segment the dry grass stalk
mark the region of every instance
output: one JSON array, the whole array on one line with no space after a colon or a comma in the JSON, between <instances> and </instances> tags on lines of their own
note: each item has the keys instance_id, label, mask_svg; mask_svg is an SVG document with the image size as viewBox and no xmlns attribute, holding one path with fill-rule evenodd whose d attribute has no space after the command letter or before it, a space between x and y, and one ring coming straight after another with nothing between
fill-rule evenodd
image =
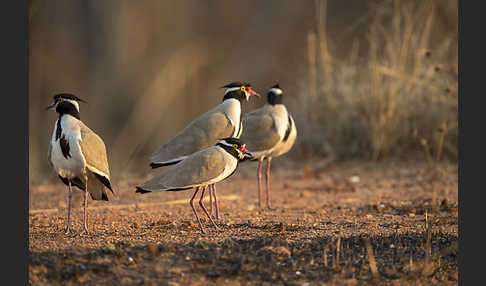
<instances>
[{"instance_id":1,"label":"dry grass stalk","mask_svg":"<svg viewBox=\"0 0 486 286\"><path fill-rule=\"evenodd\" d=\"M317 65L316 60L317 56L316 47L316 36L315 32L312 31L308 33L307 38L307 49L308 71L308 77L309 87L311 98L316 98L317 96Z\"/></svg>"},{"instance_id":2,"label":"dry grass stalk","mask_svg":"<svg viewBox=\"0 0 486 286\"><path fill-rule=\"evenodd\" d=\"M317 22L317 28L319 40L320 56L320 65L322 74L324 74L324 79L330 79L333 71L333 67L331 61L328 51L326 27L327 17L327 0L316 0L316 10L318 11ZM325 92L332 89L333 80L324 80L324 82L320 84L321 92Z\"/></svg>"},{"instance_id":3,"label":"dry grass stalk","mask_svg":"<svg viewBox=\"0 0 486 286\"><path fill-rule=\"evenodd\" d=\"M414 266L413 260L413 256L411 252L410 254L409 263L410 270L412 271Z\"/></svg>"},{"instance_id":4,"label":"dry grass stalk","mask_svg":"<svg viewBox=\"0 0 486 286\"><path fill-rule=\"evenodd\" d=\"M323 254L324 264L325 267L328 267L327 254L327 248L328 247L324 248Z\"/></svg>"},{"instance_id":5,"label":"dry grass stalk","mask_svg":"<svg viewBox=\"0 0 486 286\"><path fill-rule=\"evenodd\" d=\"M431 229L428 217L428 212L426 209L425 218L426 238L426 249L424 267L422 271L422 275L426 275L430 274L431 270L433 269L433 265L431 257Z\"/></svg>"},{"instance_id":6,"label":"dry grass stalk","mask_svg":"<svg viewBox=\"0 0 486 286\"><path fill-rule=\"evenodd\" d=\"M336 243L336 258L334 268L335 266L335 268L339 266L340 255L341 243L341 237L339 236Z\"/></svg>"},{"instance_id":7,"label":"dry grass stalk","mask_svg":"<svg viewBox=\"0 0 486 286\"><path fill-rule=\"evenodd\" d=\"M368 262L369 260L370 269L374 278L376 279L379 278L379 274L377 268L376 262L371 244L369 240L370 239L365 238L365 244L367 252Z\"/></svg>"}]
</instances>

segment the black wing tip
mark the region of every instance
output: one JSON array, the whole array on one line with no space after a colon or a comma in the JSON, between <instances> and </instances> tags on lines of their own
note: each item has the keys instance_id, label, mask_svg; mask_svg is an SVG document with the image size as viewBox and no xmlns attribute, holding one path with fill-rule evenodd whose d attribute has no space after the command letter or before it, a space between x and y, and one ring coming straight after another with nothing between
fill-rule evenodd
<instances>
[{"instance_id":1,"label":"black wing tip","mask_svg":"<svg viewBox=\"0 0 486 286\"><path fill-rule=\"evenodd\" d=\"M239 161L239 163L247 162L251 162L258 161L258 158L246 158L245 156L245 158Z\"/></svg>"},{"instance_id":2,"label":"black wing tip","mask_svg":"<svg viewBox=\"0 0 486 286\"><path fill-rule=\"evenodd\" d=\"M108 180L107 184L105 185L114 195L115 193L113 189L112 190L111 182Z\"/></svg>"},{"instance_id":3,"label":"black wing tip","mask_svg":"<svg viewBox=\"0 0 486 286\"><path fill-rule=\"evenodd\" d=\"M143 194L147 193L149 193L152 192L147 190L140 188L142 187L136 187L136 191L134 192Z\"/></svg>"},{"instance_id":4,"label":"black wing tip","mask_svg":"<svg viewBox=\"0 0 486 286\"><path fill-rule=\"evenodd\" d=\"M165 166L173 165L178 163L183 160L179 160L179 161L170 162L166 163L153 163L155 162L150 163L151 168L153 169Z\"/></svg>"},{"instance_id":5,"label":"black wing tip","mask_svg":"<svg viewBox=\"0 0 486 286\"><path fill-rule=\"evenodd\" d=\"M112 190L111 181L106 177L93 172L92 172L98 180L114 194L116 193Z\"/></svg>"},{"instance_id":6,"label":"black wing tip","mask_svg":"<svg viewBox=\"0 0 486 286\"><path fill-rule=\"evenodd\" d=\"M73 187L77 187L83 191L85 191L86 188L85 187L84 182L77 177L73 179L71 179L63 178L62 176L58 175L58 176L65 185L68 186L69 184L69 182L70 180Z\"/></svg>"}]
</instances>

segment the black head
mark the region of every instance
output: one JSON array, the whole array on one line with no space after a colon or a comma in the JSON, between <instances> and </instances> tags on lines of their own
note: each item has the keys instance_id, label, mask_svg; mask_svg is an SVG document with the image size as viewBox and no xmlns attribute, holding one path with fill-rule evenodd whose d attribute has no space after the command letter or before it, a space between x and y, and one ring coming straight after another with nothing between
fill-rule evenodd
<instances>
[{"instance_id":1,"label":"black head","mask_svg":"<svg viewBox=\"0 0 486 286\"><path fill-rule=\"evenodd\" d=\"M62 94L57 94L53 96L54 101L56 101L62 99L67 99L81 102L85 102L86 103L85 101L72 94L66 93L60 93Z\"/></svg>"},{"instance_id":2,"label":"black head","mask_svg":"<svg viewBox=\"0 0 486 286\"><path fill-rule=\"evenodd\" d=\"M246 157L252 157L251 153L245 148L246 144L243 143L240 139L233 137L230 137L226 138L222 138L216 145L221 147L224 149L236 158L240 160L242 160Z\"/></svg>"},{"instance_id":3,"label":"black head","mask_svg":"<svg viewBox=\"0 0 486 286\"><path fill-rule=\"evenodd\" d=\"M268 90L267 96L267 100L269 104L273 105L278 104L282 104L282 99L283 91L280 87L278 83L277 83Z\"/></svg>"},{"instance_id":4,"label":"black head","mask_svg":"<svg viewBox=\"0 0 486 286\"><path fill-rule=\"evenodd\" d=\"M241 102L244 98L248 101L250 96L254 95L258 97L259 97L259 94L254 91L249 83L233 82L221 87L226 89L224 96L223 101L230 98L234 98L240 100Z\"/></svg>"},{"instance_id":5,"label":"black head","mask_svg":"<svg viewBox=\"0 0 486 286\"><path fill-rule=\"evenodd\" d=\"M53 102L45 108L47 110L55 107L56 112L57 112L61 115L65 114L69 114L79 119L79 103L77 102L82 102L86 103L87 102L83 100L72 94L66 93L60 93L62 94L57 94L53 96Z\"/></svg>"}]
</instances>

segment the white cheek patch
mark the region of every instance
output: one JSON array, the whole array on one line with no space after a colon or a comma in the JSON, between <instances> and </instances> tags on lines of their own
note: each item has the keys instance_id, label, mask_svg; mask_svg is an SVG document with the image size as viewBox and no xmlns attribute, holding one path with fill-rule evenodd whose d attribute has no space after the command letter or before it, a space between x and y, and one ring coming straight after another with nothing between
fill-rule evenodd
<instances>
[{"instance_id":1,"label":"white cheek patch","mask_svg":"<svg viewBox=\"0 0 486 286\"><path fill-rule=\"evenodd\" d=\"M230 144L224 140L222 140L218 142L221 143L223 145L227 146L232 147L232 144Z\"/></svg>"},{"instance_id":2,"label":"white cheek patch","mask_svg":"<svg viewBox=\"0 0 486 286\"><path fill-rule=\"evenodd\" d=\"M240 87L234 87L230 88L227 88L224 94L225 95L230 92L237 90L240 90Z\"/></svg>"}]
</instances>

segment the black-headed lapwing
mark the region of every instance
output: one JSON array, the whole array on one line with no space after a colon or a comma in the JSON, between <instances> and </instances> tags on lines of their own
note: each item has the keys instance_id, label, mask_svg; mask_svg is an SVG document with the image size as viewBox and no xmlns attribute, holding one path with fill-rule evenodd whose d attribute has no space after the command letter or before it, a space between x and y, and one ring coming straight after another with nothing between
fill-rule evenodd
<instances>
[{"instance_id":1,"label":"black-headed lapwing","mask_svg":"<svg viewBox=\"0 0 486 286\"><path fill-rule=\"evenodd\" d=\"M170 165L178 163L189 155L193 153L215 145L221 138L226 138L230 137L239 138L242 132L241 123L241 101L246 100L247 102L252 95L259 96L252 88L249 83L233 82L222 87L226 89L224 94L222 103L193 120L190 124L177 134L166 142L158 147L151 157L151 167L156 168ZM216 195L216 189L214 184L208 188L212 199L214 195L216 202L216 218L219 218ZM212 212L212 203L211 205L211 214Z\"/></svg>"},{"instance_id":2,"label":"black-headed lapwing","mask_svg":"<svg viewBox=\"0 0 486 286\"><path fill-rule=\"evenodd\" d=\"M166 191L178 191L196 188L194 193L190 201L190 205L198 222L202 232L206 233L202 225L199 217L193 203L194 198L200 189L202 189L199 204L214 226L218 228L211 216L203 204L203 200L206 188L231 176L235 171L239 161L247 157L252 158L250 154L243 143L237 138L223 138L216 145L188 155L182 160L171 168L136 187L136 193L143 193Z\"/></svg>"},{"instance_id":3,"label":"black-headed lapwing","mask_svg":"<svg viewBox=\"0 0 486 286\"><path fill-rule=\"evenodd\" d=\"M63 183L68 186L68 206L66 234L70 232L70 216L71 206L72 186L76 186L85 192L84 201L84 231L88 233L87 220L87 207L88 191L93 200L103 200L108 201L108 197L104 187L106 187L114 193L111 185L109 168L105 144L101 138L84 124L80 119L80 115L79 102L85 102L76 96L68 93L63 93L54 95L54 101L46 109L54 108L59 115L54 127L52 136L48 152L48 161L54 169ZM90 184L88 189L88 177Z\"/></svg>"},{"instance_id":4,"label":"black-headed lapwing","mask_svg":"<svg viewBox=\"0 0 486 286\"><path fill-rule=\"evenodd\" d=\"M297 135L297 131L295 123L291 115L287 110L282 101L283 91L277 84L269 89L267 99L267 103L262 107L246 114L242 119L243 131L240 139L247 143L248 149L252 151L253 158L250 160L259 160L257 173L258 185L258 201L260 209L261 207L261 173L263 160L267 159L266 170L266 204L267 208L271 209L269 196L270 166L272 158L277 157L286 153L291 149L295 141Z\"/></svg>"}]
</instances>

